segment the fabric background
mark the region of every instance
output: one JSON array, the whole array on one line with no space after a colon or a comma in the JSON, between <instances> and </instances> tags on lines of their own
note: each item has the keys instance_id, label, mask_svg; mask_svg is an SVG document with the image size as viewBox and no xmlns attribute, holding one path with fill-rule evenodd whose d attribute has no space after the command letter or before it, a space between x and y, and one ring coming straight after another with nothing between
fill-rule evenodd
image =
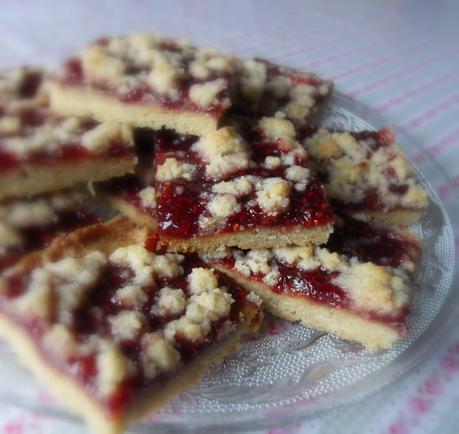
<instances>
[{"instance_id":1,"label":"fabric background","mask_svg":"<svg viewBox=\"0 0 459 434\"><path fill-rule=\"evenodd\" d=\"M361 0L295 1L216 1L204 0L156 1L134 0L58 1L0 0L0 68L40 62L52 67L89 40L105 34L120 34L142 30L152 30L172 36L179 36L243 56L260 56L303 69L315 70L324 76L335 80L337 88L372 107L413 137L427 152L412 156L440 194L457 229L458 216L452 208L458 200L459 170L459 1L402 0L370 1ZM417 433L457 433L459 424L459 325L445 342L438 342L429 359L401 380L365 401L297 426L271 428L270 434L347 432L400 434ZM2 406L0 410L0 434L70 434L82 432L81 426L64 423L33 412ZM429 175L433 158L449 178L448 182Z\"/></svg>"}]
</instances>

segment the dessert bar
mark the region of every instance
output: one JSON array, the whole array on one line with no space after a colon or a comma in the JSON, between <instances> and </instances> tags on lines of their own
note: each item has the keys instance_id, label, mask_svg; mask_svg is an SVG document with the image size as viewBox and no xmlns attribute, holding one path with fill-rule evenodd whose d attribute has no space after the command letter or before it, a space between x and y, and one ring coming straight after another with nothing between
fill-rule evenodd
<instances>
[{"instance_id":1,"label":"dessert bar","mask_svg":"<svg viewBox=\"0 0 459 434\"><path fill-rule=\"evenodd\" d=\"M147 238L145 230L119 218L108 223L90 226L58 239L44 252L27 257L5 273L0 281L0 332L17 353L22 363L72 411L84 417L94 432L100 434L117 434L148 412L160 408L181 391L197 381L208 365L236 348L242 334L256 329L261 319L259 299L216 270L204 267L197 255L159 254L147 249L155 245Z\"/></svg>"},{"instance_id":2,"label":"dessert bar","mask_svg":"<svg viewBox=\"0 0 459 434\"><path fill-rule=\"evenodd\" d=\"M81 182L102 180L132 172L136 161L130 128L114 123L105 123L99 124L91 120L72 117L60 117L50 111L46 94L38 84L39 80L38 72L25 74L18 71L3 73L0 77L0 199L24 196L62 189Z\"/></svg>"},{"instance_id":3,"label":"dessert bar","mask_svg":"<svg viewBox=\"0 0 459 434\"><path fill-rule=\"evenodd\" d=\"M158 129L164 126L175 130L180 133L202 135L217 129L231 106L231 97L234 91L238 73L234 58L219 53L212 48L197 48L184 41L176 41L149 34L135 34L123 37L103 38L91 44L80 53L66 62L61 71L52 78L50 85L52 106L56 111L65 115L91 116L100 121L114 121L127 123L139 127Z\"/></svg>"},{"instance_id":4,"label":"dessert bar","mask_svg":"<svg viewBox=\"0 0 459 434\"><path fill-rule=\"evenodd\" d=\"M335 217L323 189L310 169L307 153L295 139L295 130L292 123L282 118L263 118L259 123L248 130L231 127L225 127L203 137L183 136L164 130L155 133L155 181L151 186L137 179L122 179L109 182L105 192L109 194L112 203L137 222L158 229L159 243L172 251L210 251L227 246L237 246L243 248L259 248L290 245L319 244L327 241Z\"/></svg>"},{"instance_id":5,"label":"dessert bar","mask_svg":"<svg viewBox=\"0 0 459 434\"><path fill-rule=\"evenodd\" d=\"M335 229L328 243L323 247L310 246L252 250L230 250L202 255L211 265L238 281L243 286L255 292L263 299L265 308L272 314L291 321L300 321L303 325L332 333L342 338L358 341L370 348L389 348L406 333L406 317L409 311L410 293L410 275L414 270L420 251L420 246L416 236L406 231L393 230L344 217L338 217Z\"/></svg>"},{"instance_id":6,"label":"dessert bar","mask_svg":"<svg viewBox=\"0 0 459 434\"><path fill-rule=\"evenodd\" d=\"M329 196L340 208L360 219L378 220L384 223L402 226L408 226L416 222L428 206L428 201L426 193L415 177L407 160L396 144L393 133L388 129L377 131L352 132L328 131L323 129L304 139L304 144L327 190Z\"/></svg>"}]
</instances>

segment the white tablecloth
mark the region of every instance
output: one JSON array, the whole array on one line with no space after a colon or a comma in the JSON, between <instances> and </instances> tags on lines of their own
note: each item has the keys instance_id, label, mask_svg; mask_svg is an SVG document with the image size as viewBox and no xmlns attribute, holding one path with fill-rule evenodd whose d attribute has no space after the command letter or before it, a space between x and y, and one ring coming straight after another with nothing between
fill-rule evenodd
<instances>
[{"instance_id":1,"label":"white tablecloth","mask_svg":"<svg viewBox=\"0 0 459 434\"><path fill-rule=\"evenodd\" d=\"M246 56L258 55L301 68L314 70L335 80L338 89L377 109L390 121L403 128L437 161L452 180L452 184L430 177L448 208L457 201L459 175L459 1L387 0L373 3L363 0L339 1L283 1L137 0L58 1L2 0L0 4L0 67L31 63L41 63L52 67L87 41L104 34L120 34L142 30L150 30L181 37ZM420 433L458 433L459 427L459 326L451 332L449 340L438 344L427 361L395 384L368 399L345 409L332 412L321 418L292 427L272 428L268 433L378 433L397 434ZM0 434L71 434L80 432L81 428L31 412L3 406L0 410ZM414 159L429 176L430 161L421 155ZM452 222L459 222L459 215L451 214Z\"/></svg>"}]
</instances>

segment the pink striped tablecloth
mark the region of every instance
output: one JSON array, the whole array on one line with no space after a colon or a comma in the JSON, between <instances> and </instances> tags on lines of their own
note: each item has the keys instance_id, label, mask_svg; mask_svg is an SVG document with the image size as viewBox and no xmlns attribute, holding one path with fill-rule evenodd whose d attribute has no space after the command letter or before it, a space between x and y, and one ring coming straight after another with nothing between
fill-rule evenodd
<instances>
[{"instance_id":1,"label":"pink striped tablecloth","mask_svg":"<svg viewBox=\"0 0 459 434\"><path fill-rule=\"evenodd\" d=\"M413 137L427 151L414 156L414 160L422 169L441 196L457 229L458 215L453 214L452 207L458 199L459 175L459 7L458 1L396 0L369 2L363 0L299 1L212 1L208 0L152 1L135 0L59 1L3 0L0 5L1 52L0 67L31 63L41 63L52 67L87 41L103 34L148 30L184 37L199 43L212 45L239 55L267 57L299 68L314 70L336 82L337 88L374 108ZM365 401L297 426L270 429L270 434L297 433L328 433L345 432L401 434L416 433L458 433L459 427L459 324L447 341L438 343L428 360L401 380ZM0 434L71 434L80 432L81 428L16 408L0 407ZM430 172L431 158L435 159L452 182L446 183Z\"/></svg>"}]
</instances>

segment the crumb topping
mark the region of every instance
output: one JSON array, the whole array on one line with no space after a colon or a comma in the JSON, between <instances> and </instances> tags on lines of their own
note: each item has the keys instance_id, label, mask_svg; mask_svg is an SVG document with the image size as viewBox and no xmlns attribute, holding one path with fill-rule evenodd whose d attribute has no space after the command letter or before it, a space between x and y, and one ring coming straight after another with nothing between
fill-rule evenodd
<instances>
[{"instance_id":1,"label":"crumb topping","mask_svg":"<svg viewBox=\"0 0 459 434\"><path fill-rule=\"evenodd\" d=\"M217 98L218 94L227 88L227 82L222 79L218 79L213 81L202 84L195 84L190 87L189 95L191 100L198 106L205 109L217 102Z\"/></svg>"},{"instance_id":2,"label":"crumb topping","mask_svg":"<svg viewBox=\"0 0 459 434\"><path fill-rule=\"evenodd\" d=\"M146 325L147 320L144 315L139 312L130 310L124 310L126 311L121 311L108 319L111 327L111 332L116 341L131 341L138 337Z\"/></svg>"},{"instance_id":3,"label":"crumb topping","mask_svg":"<svg viewBox=\"0 0 459 434\"><path fill-rule=\"evenodd\" d=\"M212 192L220 194L227 194L235 196L242 196L250 194L254 187L253 180L257 178L250 176L241 176L234 179L230 181L222 182L217 183L212 186Z\"/></svg>"},{"instance_id":4,"label":"crumb topping","mask_svg":"<svg viewBox=\"0 0 459 434\"><path fill-rule=\"evenodd\" d=\"M208 208L210 212L214 217L218 218L223 219L227 217L240 211L240 207L234 195L229 194L222 194L214 197L208 204Z\"/></svg>"},{"instance_id":5,"label":"crumb topping","mask_svg":"<svg viewBox=\"0 0 459 434\"><path fill-rule=\"evenodd\" d=\"M286 180L279 178L266 178L257 185L257 190L256 199L261 208L269 215L274 215L288 207L290 200L289 198L290 194L290 185Z\"/></svg>"},{"instance_id":6,"label":"crumb topping","mask_svg":"<svg viewBox=\"0 0 459 434\"><path fill-rule=\"evenodd\" d=\"M287 120L277 117L264 117L259 121L259 126L263 131L266 137L270 140L275 141L281 138L286 139L294 139L296 135L296 132L293 124Z\"/></svg>"},{"instance_id":7,"label":"crumb topping","mask_svg":"<svg viewBox=\"0 0 459 434\"><path fill-rule=\"evenodd\" d=\"M141 357L142 363L142 368L147 378L153 379L160 373L174 370L180 364L180 353L166 340L161 332L154 332L152 333L144 334L142 338L142 353Z\"/></svg>"},{"instance_id":8,"label":"crumb topping","mask_svg":"<svg viewBox=\"0 0 459 434\"><path fill-rule=\"evenodd\" d=\"M218 285L217 279L213 270L205 268L198 267L193 269L189 275L187 279L188 279L189 287L192 294L200 294L201 292L210 291L217 287Z\"/></svg>"},{"instance_id":9,"label":"crumb topping","mask_svg":"<svg viewBox=\"0 0 459 434\"><path fill-rule=\"evenodd\" d=\"M156 175L156 179L159 181L169 181L177 179L182 178L189 181L192 180L196 173L197 168L194 165L180 161L175 158L167 158L162 165L157 166Z\"/></svg>"},{"instance_id":10,"label":"crumb topping","mask_svg":"<svg viewBox=\"0 0 459 434\"><path fill-rule=\"evenodd\" d=\"M100 352L97 357L98 379L98 393L102 396L108 396L114 393L122 382L129 377L134 368L129 359L126 358L118 348L114 346L110 346L110 347Z\"/></svg>"},{"instance_id":11,"label":"crumb topping","mask_svg":"<svg viewBox=\"0 0 459 434\"><path fill-rule=\"evenodd\" d=\"M125 126L110 122L105 122L84 133L81 138L81 143L83 147L96 154L102 153L108 150L113 143L120 142L124 144L132 145L133 142L131 130Z\"/></svg>"},{"instance_id":12,"label":"crumb topping","mask_svg":"<svg viewBox=\"0 0 459 434\"><path fill-rule=\"evenodd\" d=\"M143 208L155 208L156 204L156 192L153 186L148 186L139 191L138 195L140 198L140 202Z\"/></svg>"},{"instance_id":13,"label":"crumb topping","mask_svg":"<svg viewBox=\"0 0 459 434\"><path fill-rule=\"evenodd\" d=\"M147 286L153 283L154 277L154 273L153 262L155 258L155 255L140 245L132 245L119 248L112 253L109 258L111 262L121 266L129 266L132 270L134 274L132 281L134 284L142 286Z\"/></svg>"},{"instance_id":14,"label":"crumb topping","mask_svg":"<svg viewBox=\"0 0 459 434\"><path fill-rule=\"evenodd\" d=\"M129 284L121 288L116 291L113 298L117 303L126 308L138 310L141 310L148 300L148 296L141 286L136 284Z\"/></svg>"},{"instance_id":15,"label":"crumb topping","mask_svg":"<svg viewBox=\"0 0 459 434\"><path fill-rule=\"evenodd\" d=\"M162 316L171 315L177 315L183 313L186 307L186 298L184 293L181 289L177 289L168 287L165 287L160 290L158 303L155 307L159 308L155 312Z\"/></svg>"},{"instance_id":16,"label":"crumb topping","mask_svg":"<svg viewBox=\"0 0 459 434\"><path fill-rule=\"evenodd\" d=\"M383 146L378 146L374 137L370 136L364 139L360 139L347 132L329 132L325 130L321 130L309 138L305 139L304 144L309 154L319 169L327 178L325 185L329 195L343 203L360 204L364 207L369 195L375 194L378 207L383 211L401 208L424 209L427 205L427 197L425 192L414 177L406 159L396 145L392 142Z\"/></svg>"},{"instance_id":17,"label":"crumb topping","mask_svg":"<svg viewBox=\"0 0 459 434\"><path fill-rule=\"evenodd\" d=\"M241 170L248 167L249 161L249 156L246 143L241 136L237 133L235 129L231 127L225 127L211 133L195 142L192 146L192 150L198 153L207 164L205 170L206 175L211 179L221 179L226 175L237 170Z\"/></svg>"}]
</instances>

